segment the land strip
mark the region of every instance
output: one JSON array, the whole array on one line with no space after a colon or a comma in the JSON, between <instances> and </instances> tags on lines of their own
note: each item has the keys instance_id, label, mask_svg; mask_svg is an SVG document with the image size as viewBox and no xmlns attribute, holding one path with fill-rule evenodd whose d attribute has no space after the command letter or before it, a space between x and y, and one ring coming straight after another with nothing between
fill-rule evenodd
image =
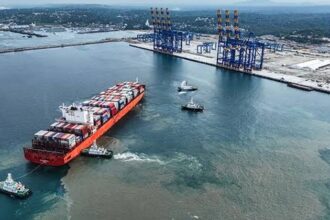
<instances>
[{"instance_id":1,"label":"land strip","mask_svg":"<svg viewBox=\"0 0 330 220\"><path fill-rule=\"evenodd\" d=\"M309 88L312 90L330 94L330 83L324 82L321 84L317 81L297 76L280 73L277 73L267 69L262 69L264 70L258 71L247 72L236 70L233 71L241 72L259 77L260 77L280 82L285 83L288 85L296 85L301 86L305 88ZM183 50L183 53L174 53L170 55L172 56L192 61L209 65L222 68L228 69L228 68L217 66L216 61L216 57L213 52L208 55L194 53L188 50ZM153 45L149 43L130 42L130 46L151 51L158 52L153 50Z\"/></svg>"},{"instance_id":2,"label":"land strip","mask_svg":"<svg viewBox=\"0 0 330 220\"><path fill-rule=\"evenodd\" d=\"M94 44L98 44L114 42L127 42L131 39L129 38L106 38L108 39L103 39L101 40L84 42L74 43L61 44L51 45L46 45L29 47L13 48L4 49L0 49L0 54L3 53L9 53L26 51L35 50L49 49L56 48L60 48L78 46L89 45Z\"/></svg>"}]
</instances>

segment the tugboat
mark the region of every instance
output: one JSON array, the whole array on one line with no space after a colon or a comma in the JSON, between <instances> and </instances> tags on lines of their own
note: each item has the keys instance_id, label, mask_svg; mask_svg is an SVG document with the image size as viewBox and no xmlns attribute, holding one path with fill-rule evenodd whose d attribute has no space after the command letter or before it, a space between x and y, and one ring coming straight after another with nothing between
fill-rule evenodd
<instances>
[{"instance_id":1,"label":"tugboat","mask_svg":"<svg viewBox=\"0 0 330 220\"><path fill-rule=\"evenodd\" d=\"M102 148L97 146L95 142L90 148L86 149L84 149L81 153L82 155L92 157L100 157L104 158L111 159L113 155L113 151Z\"/></svg>"},{"instance_id":2,"label":"tugboat","mask_svg":"<svg viewBox=\"0 0 330 220\"><path fill-rule=\"evenodd\" d=\"M185 91L194 91L198 89L198 88L187 84L187 81L183 81L179 87L178 88L178 92Z\"/></svg>"},{"instance_id":3,"label":"tugboat","mask_svg":"<svg viewBox=\"0 0 330 220\"><path fill-rule=\"evenodd\" d=\"M28 197L31 193L31 190L25 187L22 183L18 182L15 182L12 177L11 173L8 173L7 179L4 181L0 181L0 192L19 198L24 198Z\"/></svg>"},{"instance_id":4,"label":"tugboat","mask_svg":"<svg viewBox=\"0 0 330 220\"><path fill-rule=\"evenodd\" d=\"M199 112L202 112L204 110L204 106L203 106L199 104L197 104L193 102L193 98L191 98L190 102L185 105L182 105L181 109L184 110Z\"/></svg>"}]
</instances>

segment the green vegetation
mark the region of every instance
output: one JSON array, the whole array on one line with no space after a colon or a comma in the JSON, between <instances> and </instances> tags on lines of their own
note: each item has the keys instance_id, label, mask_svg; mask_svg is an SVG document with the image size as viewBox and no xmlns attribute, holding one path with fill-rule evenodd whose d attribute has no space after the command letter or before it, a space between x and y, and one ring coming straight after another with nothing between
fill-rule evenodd
<instances>
[{"instance_id":1,"label":"green vegetation","mask_svg":"<svg viewBox=\"0 0 330 220\"><path fill-rule=\"evenodd\" d=\"M149 10L111 8L107 6L90 6L86 7L70 6L64 6L62 7L36 8L22 9L0 10L0 23L9 23L26 24L35 23L38 25L48 24L55 25L63 25L69 27L80 27L95 26L109 24L122 26L126 23L126 29L148 29L145 25L146 20L151 18ZM330 38L330 12L316 13L299 12L291 13L283 10L276 13L273 11L250 11L244 10L240 15L240 27L249 31L253 32L258 36L267 34L271 34L282 38L304 43L322 43L321 38L326 37ZM193 11L174 11L172 14L172 19L175 29L203 33L216 33L216 12L212 10L207 10L201 11L195 10Z\"/></svg>"}]
</instances>

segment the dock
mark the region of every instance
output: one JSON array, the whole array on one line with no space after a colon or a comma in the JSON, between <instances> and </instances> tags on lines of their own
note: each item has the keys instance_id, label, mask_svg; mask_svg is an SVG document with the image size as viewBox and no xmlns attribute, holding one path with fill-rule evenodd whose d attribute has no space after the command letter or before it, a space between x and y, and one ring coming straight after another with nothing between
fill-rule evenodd
<instances>
[{"instance_id":1,"label":"dock","mask_svg":"<svg viewBox=\"0 0 330 220\"><path fill-rule=\"evenodd\" d=\"M187 31L175 30L171 18L171 14L168 8L162 8L156 7L150 9L151 20L154 29L145 34L138 35L135 42L130 42L130 46L192 61L220 68L276 81L287 84L288 86L307 91L318 91L330 94L330 79L318 79L323 76L310 77L311 72L303 72L303 68L314 68L325 67L330 64L330 60L322 61L311 61L302 65L294 71L290 71L295 67L291 64L289 65L277 63L273 64L275 68L271 69L269 59L266 55L266 49L270 50L274 53L284 53L284 44L280 44L276 42L263 41L257 38L255 34L251 32L247 35L242 35L239 25L239 14L238 10L234 10L234 15L233 24L231 21L230 10L223 11L219 9L216 11L217 23L217 35L204 35ZM284 66L288 66L287 71L282 71ZM321 62L323 65L317 65Z\"/></svg>"},{"instance_id":2,"label":"dock","mask_svg":"<svg viewBox=\"0 0 330 220\"><path fill-rule=\"evenodd\" d=\"M192 53L190 50L184 50L180 53L174 53L170 54L168 53L164 53L161 51L157 51L153 49L153 45L150 43L144 43L135 41L133 42L131 41L129 45L136 48L147 50L153 52L171 56L184 59L195 62L212 66L219 68L230 70L259 77L279 82L284 83L288 85L296 85L295 88L300 89L304 88L305 91L316 91L324 93L330 94L330 87L326 88L322 87L316 82L310 80L295 76L291 75L287 75L279 73L275 73L267 70L266 69L260 70L245 71L241 69L237 69L229 68L225 66L220 66L216 64L216 57L211 55L199 54Z\"/></svg>"}]
</instances>

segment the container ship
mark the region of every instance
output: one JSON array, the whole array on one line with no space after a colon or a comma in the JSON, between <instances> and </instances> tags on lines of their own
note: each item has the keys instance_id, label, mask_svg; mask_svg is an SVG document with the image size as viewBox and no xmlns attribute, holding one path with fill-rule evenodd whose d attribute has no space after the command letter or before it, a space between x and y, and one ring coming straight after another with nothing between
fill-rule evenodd
<instances>
[{"instance_id":1,"label":"container ship","mask_svg":"<svg viewBox=\"0 0 330 220\"><path fill-rule=\"evenodd\" d=\"M59 106L62 116L58 119L47 129L39 131L35 134L32 140L32 145L28 147L24 147L24 154L25 158L33 163L54 166L61 166L68 163L79 155L81 151L92 146L99 137L100 137L136 106L140 102L144 96L145 90L145 85L135 82L123 82L111 87L90 99L79 104L73 104L68 106L64 105Z\"/></svg>"}]
</instances>

